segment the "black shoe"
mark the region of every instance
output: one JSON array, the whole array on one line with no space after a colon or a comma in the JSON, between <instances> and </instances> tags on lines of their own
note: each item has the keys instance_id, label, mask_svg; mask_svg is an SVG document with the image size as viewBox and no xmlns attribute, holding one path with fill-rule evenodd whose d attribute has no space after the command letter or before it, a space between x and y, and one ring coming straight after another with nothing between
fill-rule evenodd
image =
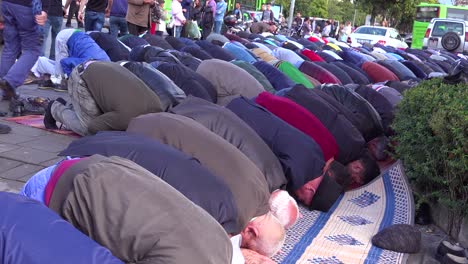
<instances>
[{"instance_id":1,"label":"black shoe","mask_svg":"<svg viewBox=\"0 0 468 264\"><path fill-rule=\"evenodd\" d=\"M40 82L38 86L39 89L53 89L55 88L55 84L50 80L44 80L40 81Z\"/></svg>"},{"instance_id":2,"label":"black shoe","mask_svg":"<svg viewBox=\"0 0 468 264\"><path fill-rule=\"evenodd\" d=\"M3 92L3 99L7 100L11 100L13 98L18 98L18 95L17 95L15 90L8 82L4 80L0 80L0 88Z\"/></svg>"},{"instance_id":3,"label":"black shoe","mask_svg":"<svg viewBox=\"0 0 468 264\"><path fill-rule=\"evenodd\" d=\"M43 120L45 128L50 129L58 129L57 124L56 126L56 121L52 115L51 110L52 105L54 102L54 100L53 100L51 101L50 101L45 111L44 118L44 120Z\"/></svg>"},{"instance_id":4,"label":"black shoe","mask_svg":"<svg viewBox=\"0 0 468 264\"><path fill-rule=\"evenodd\" d=\"M449 254L460 257L465 257L465 253L464 248L456 244L452 244L451 242L447 241L442 241L437 248L436 259L440 261L445 257L445 255Z\"/></svg>"},{"instance_id":5,"label":"black shoe","mask_svg":"<svg viewBox=\"0 0 468 264\"><path fill-rule=\"evenodd\" d=\"M11 132L11 127L3 124L0 124L0 134L7 134Z\"/></svg>"},{"instance_id":6,"label":"black shoe","mask_svg":"<svg viewBox=\"0 0 468 264\"><path fill-rule=\"evenodd\" d=\"M449 253L442 258L441 263L444 264L468 264L468 258L464 257L460 257Z\"/></svg>"},{"instance_id":7,"label":"black shoe","mask_svg":"<svg viewBox=\"0 0 468 264\"><path fill-rule=\"evenodd\" d=\"M59 97L55 100L58 102L59 102L65 106L66 106L67 103L66 103L65 99L64 99L60 97Z\"/></svg>"},{"instance_id":8,"label":"black shoe","mask_svg":"<svg viewBox=\"0 0 468 264\"><path fill-rule=\"evenodd\" d=\"M79 23L78 26L78 28L84 28L84 27L83 23Z\"/></svg>"},{"instance_id":9,"label":"black shoe","mask_svg":"<svg viewBox=\"0 0 468 264\"><path fill-rule=\"evenodd\" d=\"M71 27L71 23L66 23L66 27L69 28Z\"/></svg>"},{"instance_id":10,"label":"black shoe","mask_svg":"<svg viewBox=\"0 0 468 264\"><path fill-rule=\"evenodd\" d=\"M24 111L24 104L21 99L22 98L11 98L9 106L9 110L12 112L13 116L21 116Z\"/></svg>"}]
</instances>

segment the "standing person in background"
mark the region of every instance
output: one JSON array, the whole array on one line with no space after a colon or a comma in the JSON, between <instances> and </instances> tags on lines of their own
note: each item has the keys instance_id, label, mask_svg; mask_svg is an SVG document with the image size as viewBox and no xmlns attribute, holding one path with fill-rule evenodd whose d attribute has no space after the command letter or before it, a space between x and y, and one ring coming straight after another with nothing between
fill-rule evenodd
<instances>
[{"instance_id":1,"label":"standing person in background","mask_svg":"<svg viewBox=\"0 0 468 264\"><path fill-rule=\"evenodd\" d=\"M239 20L243 21L243 13L241 9L241 4L238 2L236 2L235 6L234 15L235 15L237 20Z\"/></svg>"},{"instance_id":2,"label":"standing person in background","mask_svg":"<svg viewBox=\"0 0 468 264\"><path fill-rule=\"evenodd\" d=\"M51 32L51 40L49 57L51 60L55 60L55 40L57 35L62 28L63 22L63 17L66 11L62 7L62 0L50 0L49 8L47 13L48 15L47 20L44 26L43 38L43 42L42 47L41 56L45 56L46 45L47 39L49 35L49 32Z\"/></svg>"},{"instance_id":3,"label":"standing person in background","mask_svg":"<svg viewBox=\"0 0 468 264\"><path fill-rule=\"evenodd\" d=\"M9 100L13 98L17 98L16 88L22 85L28 74L40 55L42 43L40 38L42 37L40 27L46 24L47 18L47 11L49 8L49 0L44 0L40 9L41 1L39 0L27 1L3 0L1 4L4 23L3 38L4 36L4 47L2 53L0 67L0 88L3 92L3 98Z\"/></svg>"},{"instance_id":4,"label":"standing person in background","mask_svg":"<svg viewBox=\"0 0 468 264\"><path fill-rule=\"evenodd\" d=\"M102 30L105 20L105 16L110 14L110 11L112 6L113 0L81 0L78 14L78 18L82 23L84 20L85 30L86 32L91 31L96 31L100 32ZM83 14L83 10L86 5L86 12L87 13Z\"/></svg>"},{"instance_id":5,"label":"standing person in background","mask_svg":"<svg viewBox=\"0 0 468 264\"><path fill-rule=\"evenodd\" d=\"M166 31L166 20L168 19L167 15L167 11L164 8L164 0L158 0L160 1L159 4L158 9L160 13L160 17L158 22L157 23L155 35L163 36L165 31Z\"/></svg>"},{"instance_id":6,"label":"standing person in background","mask_svg":"<svg viewBox=\"0 0 468 264\"><path fill-rule=\"evenodd\" d=\"M74 15L78 25L78 28L83 28L84 26L82 22L78 19L78 15L80 3L80 0L67 0L65 5L63 9L65 14L67 15L67 18L66 27L70 28L71 26L71 21Z\"/></svg>"},{"instance_id":7,"label":"standing person in background","mask_svg":"<svg viewBox=\"0 0 468 264\"><path fill-rule=\"evenodd\" d=\"M266 6L266 11L265 9L262 13L261 21L267 23L275 22L274 21L274 15L271 9L271 5L269 2Z\"/></svg>"},{"instance_id":8,"label":"standing person in background","mask_svg":"<svg viewBox=\"0 0 468 264\"><path fill-rule=\"evenodd\" d=\"M311 34L312 30L310 23L311 22L309 17L306 17L303 22L303 26L302 29L303 33L303 37L307 37L306 38Z\"/></svg>"},{"instance_id":9,"label":"standing person in background","mask_svg":"<svg viewBox=\"0 0 468 264\"><path fill-rule=\"evenodd\" d=\"M336 32L337 31L336 28L337 30L335 23L333 19L330 19L329 22L331 27L329 35L329 37L335 38Z\"/></svg>"},{"instance_id":10,"label":"standing person in background","mask_svg":"<svg viewBox=\"0 0 468 264\"><path fill-rule=\"evenodd\" d=\"M128 26L126 18L128 4L127 0L113 0L112 9L111 7L109 23L110 23L110 34L115 37L118 37L120 31L120 36L128 34Z\"/></svg>"},{"instance_id":11,"label":"standing person in background","mask_svg":"<svg viewBox=\"0 0 468 264\"><path fill-rule=\"evenodd\" d=\"M322 32L322 37L329 37L331 32L331 28L330 21L325 21L325 26L322 31L321 34Z\"/></svg>"},{"instance_id":12,"label":"standing person in background","mask_svg":"<svg viewBox=\"0 0 468 264\"><path fill-rule=\"evenodd\" d=\"M191 9L190 13L191 15L190 19L197 22L197 25L200 25L201 23L202 10L202 6L200 0L194 0L193 3L192 7L191 5Z\"/></svg>"},{"instance_id":13,"label":"standing person in background","mask_svg":"<svg viewBox=\"0 0 468 264\"><path fill-rule=\"evenodd\" d=\"M345 25L343 29L344 34L343 39L345 39L340 41L347 42L348 37L350 36L352 32L352 28L350 20L349 22L348 20L345 24Z\"/></svg>"},{"instance_id":14,"label":"standing person in background","mask_svg":"<svg viewBox=\"0 0 468 264\"><path fill-rule=\"evenodd\" d=\"M223 0L218 0L216 4L216 12L214 18L214 32L218 34L222 33L221 32L221 29L224 18L225 13L227 6L226 2Z\"/></svg>"},{"instance_id":15,"label":"standing person in background","mask_svg":"<svg viewBox=\"0 0 468 264\"><path fill-rule=\"evenodd\" d=\"M203 7L202 16L202 25L201 23L202 31L202 39L206 39L209 34L211 34L213 28L214 20L214 15L216 11L216 4L214 0L206 0L205 6Z\"/></svg>"},{"instance_id":16,"label":"standing person in background","mask_svg":"<svg viewBox=\"0 0 468 264\"><path fill-rule=\"evenodd\" d=\"M150 12L151 8L156 4L155 0L128 0L128 6L126 18L128 26L129 33L133 35L138 36L147 30L149 26L150 22Z\"/></svg>"},{"instance_id":17,"label":"standing person in background","mask_svg":"<svg viewBox=\"0 0 468 264\"><path fill-rule=\"evenodd\" d=\"M180 2L183 0L173 0L172 3L172 14L174 22L174 27L173 31L174 37L179 38L180 38L182 30L183 24L184 26L186 22L186 18L184 17L182 7Z\"/></svg>"}]
</instances>

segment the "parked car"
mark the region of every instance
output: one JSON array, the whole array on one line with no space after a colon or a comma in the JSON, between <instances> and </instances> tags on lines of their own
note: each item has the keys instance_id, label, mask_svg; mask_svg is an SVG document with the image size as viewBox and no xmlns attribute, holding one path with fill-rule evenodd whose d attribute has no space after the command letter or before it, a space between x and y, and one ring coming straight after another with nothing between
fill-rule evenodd
<instances>
[{"instance_id":1,"label":"parked car","mask_svg":"<svg viewBox=\"0 0 468 264\"><path fill-rule=\"evenodd\" d=\"M459 19L446 19L436 18L432 19L426 31L423 42L423 48L436 49L444 49L451 52L463 53L468 54L468 21L463 20Z\"/></svg>"},{"instance_id":2,"label":"parked car","mask_svg":"<svg viewBox=\"0 0 468 264\"><path fill-rule=\"evenodd\" d=\"M383 45L390 46L397 48L408 48L408 46L404 39L400 35L396 29L392 28L376 26L360 26L349 36L348 41L351 45L368 43L373 45L379 43Z\"/></svg>"}]
</instances>

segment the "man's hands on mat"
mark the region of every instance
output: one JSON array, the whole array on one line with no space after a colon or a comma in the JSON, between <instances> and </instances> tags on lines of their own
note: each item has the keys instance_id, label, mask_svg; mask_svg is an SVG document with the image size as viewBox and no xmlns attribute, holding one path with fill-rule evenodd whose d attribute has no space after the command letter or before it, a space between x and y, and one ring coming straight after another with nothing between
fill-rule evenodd
<instances>
[{"instance_id":1,"label":"man's hands on mat","mask_svg":"<svg viewBox=\"0 0 468 264\"><path fill-rule=\"evenodd\" d=\"M255 251L243 248L241 248L241 251L243 255L245 260L245 264L275 264L275 262L269 258L256 252Z\"/></svg>"}]
</instances>

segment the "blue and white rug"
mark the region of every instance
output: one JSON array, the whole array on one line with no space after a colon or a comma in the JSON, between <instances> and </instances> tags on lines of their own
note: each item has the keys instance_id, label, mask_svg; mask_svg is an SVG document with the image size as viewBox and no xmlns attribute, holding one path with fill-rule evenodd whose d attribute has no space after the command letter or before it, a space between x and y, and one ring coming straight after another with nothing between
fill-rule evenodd
<instances>
[{"instance_id":1,"label":"blue and white rug","mask_svg":"<svg viewBox=\"0 0 468 264\"><path fill-rule=\"evenodd\" d=\"M387 263L406 263L407 254L385 250L372 246L371 240L373 236L381 230L393 224L414 224L414 206L412 192L405 176L402 164L398 161L385 171L371 183L358 189L344 193L335 203L328 213L324 213L316 211L310 211L305 208L301 207L300 211L303 216L293 228L288 230L285 245L280 252L272 259L278 263L337 264L345 264L364 263L368 264Z\"/></svg>"}]
</instances>

